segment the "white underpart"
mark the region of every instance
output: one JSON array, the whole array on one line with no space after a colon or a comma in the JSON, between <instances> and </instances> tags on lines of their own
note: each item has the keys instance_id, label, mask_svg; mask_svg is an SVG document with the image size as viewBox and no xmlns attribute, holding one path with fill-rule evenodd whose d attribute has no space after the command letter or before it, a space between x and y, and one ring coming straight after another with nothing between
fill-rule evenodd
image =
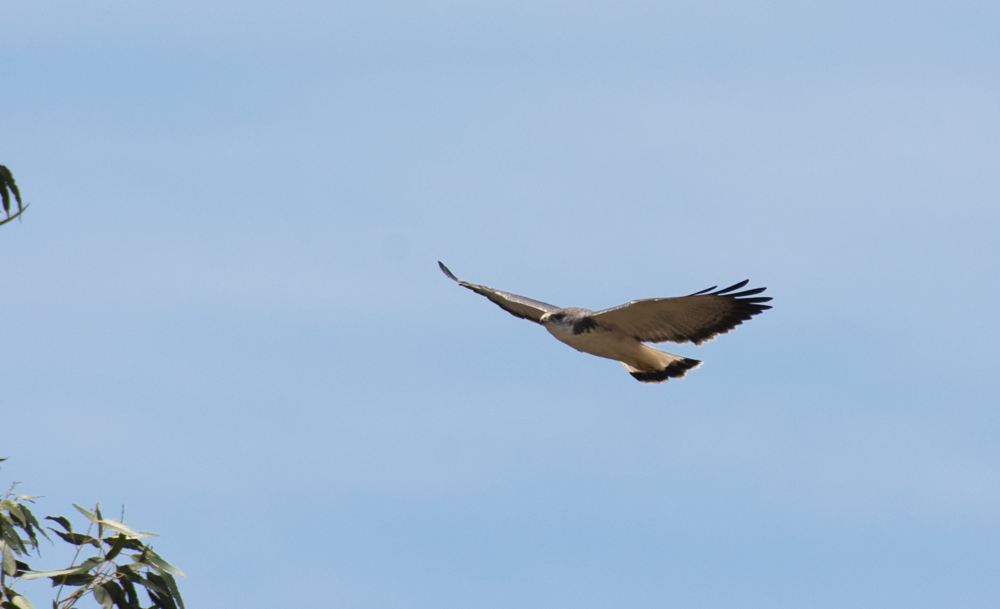
<instances>
[{"instance_id":1,"label":"white underpart","mask_svg":"<svg viewBox=\"0 0 1000 609\"><path fill-rule=\"evenodd\" d=\"M572 334L572 328L550 321L543 325L555 338L579 351L600 357L619 361L631 372L662 370L675 361L684 359L683 357L657 350L624 333L600 330L578 334Z\"/></svg>"}]
</instances>

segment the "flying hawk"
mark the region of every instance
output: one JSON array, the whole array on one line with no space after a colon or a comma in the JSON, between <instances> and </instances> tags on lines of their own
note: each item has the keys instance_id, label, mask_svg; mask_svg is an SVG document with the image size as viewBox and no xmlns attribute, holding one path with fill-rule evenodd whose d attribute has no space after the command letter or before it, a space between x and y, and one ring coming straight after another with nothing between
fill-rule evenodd
<instances>
[{"instance_id":1,"label":"flying hawk","mask_svg":"<svg viewBox=\"0 0 1000 609\"><path fill-rule=\"evenodd\" d=\"M439 265L445 275L460 285L486 297L514 316L541 324L558 340L584 353L620 361L634 378L643 383L660 383L672 378L683 378L688 370L698 367L703 362L657 350L643 343L673 342L680 344L691 342L700 345L734 328L770 307L764 304L772 298L755 296L767 288L759 288L735 292L747 284L748 279L716 292L716 286L682 297L635 300L619 306L596 312L577 307L564 308L483 286L459 280L440 260Z\"/></svg>"}]
</instances>

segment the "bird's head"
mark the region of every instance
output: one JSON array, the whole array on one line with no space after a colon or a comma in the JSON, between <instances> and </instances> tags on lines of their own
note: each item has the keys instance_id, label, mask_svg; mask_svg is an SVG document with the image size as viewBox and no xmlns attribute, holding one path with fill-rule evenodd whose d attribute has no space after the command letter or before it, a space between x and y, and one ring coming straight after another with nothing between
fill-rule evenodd
<instances>
[{"instance_id":1,"label":"bird's head","mask_svg":"<svg viewBox=\"0 0 1000 609\"><path fill-rule=\"evenodd\" d=\"M550 323L554 324L558 324L565 321L566 317L566 311L555 311L543 314L539 320L542 325L545 325Z\"/></svg>"},{"instance_id":2,"label":"bird's head","mask_svg":"<svg viewBox=\"0 0 1000 609\"><path fill-rule=\"evenodd\" d=\"M571 308L567 309L562 309L546 313L539 319L539 323L550 330L556 329L568 333L573 333L574 325L591 312L584 309Z\"/></svg>"}]
</instances>

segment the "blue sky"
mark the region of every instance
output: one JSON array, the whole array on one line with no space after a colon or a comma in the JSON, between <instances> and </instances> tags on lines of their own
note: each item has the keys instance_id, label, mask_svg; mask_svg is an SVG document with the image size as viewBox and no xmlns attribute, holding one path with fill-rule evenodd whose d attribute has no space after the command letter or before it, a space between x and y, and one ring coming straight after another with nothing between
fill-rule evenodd
<instances>
[{"instance_id":1,"label":"blue sky","mask_svg":"<svg viewBox=\"0 0 1000 609\"><path fill-rule=\"evenodd\" d=\"M986 2L616 2L178 2L4 3L1 163L11 167L31 208L21 221L0 227L0 305L5 315L2 477L44 497L37 512L67 515L71 503L125 506L129 524L163 535L154 547L188 574L181 588L190 606L221 607L996 607L1000 552L1000 391L994 370L1000 248L1000 6ZM683 380L651 387L635 382L618 364L579 354L446 279L435 266L440 258L461 278L562 305L598 309L641 297L677 295L745 279L768 287L776 308L706 346L666 348L706 363Z\"/></svg>"}]
</instances>

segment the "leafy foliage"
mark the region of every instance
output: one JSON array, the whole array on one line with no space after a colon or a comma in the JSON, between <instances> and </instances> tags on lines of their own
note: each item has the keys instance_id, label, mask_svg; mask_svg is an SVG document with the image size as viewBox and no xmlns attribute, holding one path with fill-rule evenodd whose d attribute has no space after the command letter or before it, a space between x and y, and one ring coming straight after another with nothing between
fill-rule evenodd
<instances>
[{"instance_id":1,"label":"leafy foliage","mask_svg":"<svg viewBox=\"0 0 1000 609\"><path fill-rule=\"evenodd\" d=\"M38 555L40 536L52 540L28 507L39 497L14 494L15 482L0 501L0 552L3 558L0 573L0 606L4 609L33 609L31 602L12 588L20 581L47 578L58 588L52 609L69 609L89 593L103 609L185 609L174 576L185 576L161 557L143 540L157 536L153 533L135 531L123 522L103 517L99 505L90 510L74 504L75 508L87 519L87 530L83 533L74 531L70 520L62 516L48 516L44 518L59 526L46 527L58 538L76 548L71 564L62 570L35 571L25 562L33 552ZM151 604L143 608L137 591L143 588Z\"/></svg>"},{"instance_id":2,"label":"leafy foliage","mask_svg":"<svg viewBox=\"0 0 1000 609\"><path fill-rule=\"evenodd\" d=\"M0 220L0 225L4 224L19 216L29 206L25 205L22 207L21 196L11 171L5 165L0 165L0 199L3 209L7 216L4 220ZM12 216L10 212L11 196L12 194L17 203L17 212Z\"/></svg>"}]
</instances>

